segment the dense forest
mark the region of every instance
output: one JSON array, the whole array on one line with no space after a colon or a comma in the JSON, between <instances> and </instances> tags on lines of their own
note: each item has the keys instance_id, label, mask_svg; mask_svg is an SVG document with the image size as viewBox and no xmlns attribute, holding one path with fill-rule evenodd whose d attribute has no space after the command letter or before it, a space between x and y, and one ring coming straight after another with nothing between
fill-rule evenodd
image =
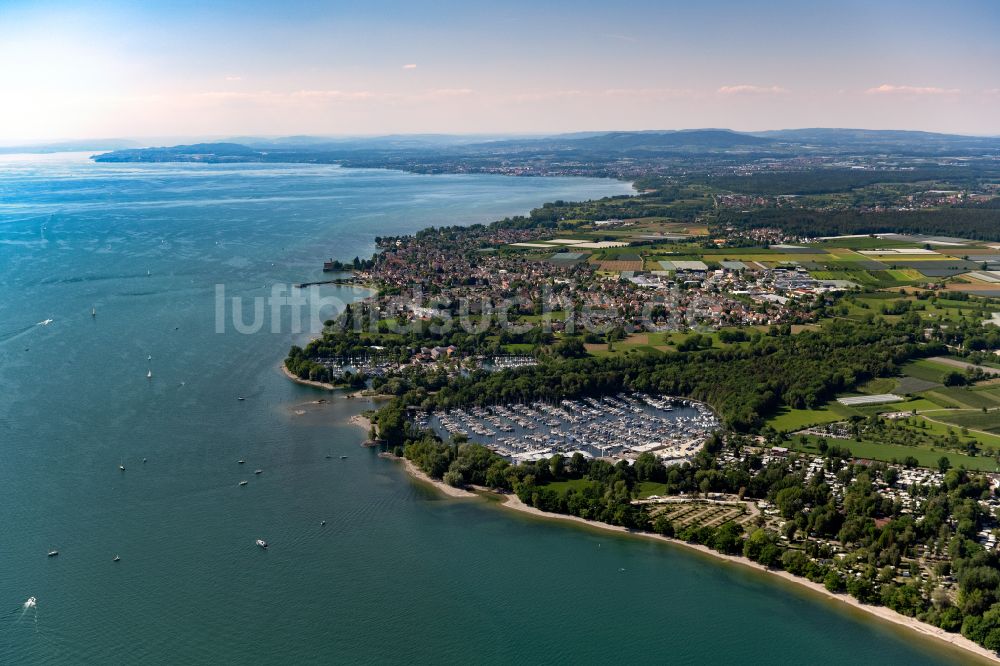
<instances>
[{"instance_id":1,"label":"dense forest","mask_svg":"<svg viewBox=\"0 0 1000 666\"><path fill-rule=\"evenodd\" d=\"M618 357L566 359L491 374L480 371L466 377L456 377L439 386L436 378L413 373L386 383L381 390L399 395L396 402L382 411L414 406L427 411L464 405L482 405L550 400L589 395L603 395L625 390L690 397L711 404L728 428L746 432L761 427L764 417L783 404L797 408L814 408L842 391L868 379L894 375L902 363L914 357L942 352L939 346L917 342L920 328L919 318L914 316L892 325L878 318L868 322L836 321L818 331L808 331L795 335L780 327L744 345L721 349L668 353L647 353Z\"/></svg>"},{"instance_id":2,"label":"dense forest","mask_svg":"<svg viewBox=\"0 0 1000 666\"><path fill-rule=\"evenodd\" d=\"M744 176L730 175L698 178L695 182L701 182L723 190L758 196L821 194L828 193L848 192L854 189L882 183L915 183L925 181L933 182L940 188L944 182L956 188L974 186L981 174L966 168L948 167L937 167L894 171L842 169L814 169L806 171L787 171L756 173Z\"/></svg>"},{"instance_id":3,"label":"dense forest","mask_svg":"<svg viewBox=\"0 0 1000 666\"><path fill-rule=\"evenodd\" d=\"M789 234L805 237L885 233L940 235L992 241L1000 240L1000 210L991 206L970 206L910 211L891 211L863 213L851 210L831 211L776 209L759 209L748 211L724 210L718 212L713 224L720 229L778 228Z\"/></svg>"}]
</instances>

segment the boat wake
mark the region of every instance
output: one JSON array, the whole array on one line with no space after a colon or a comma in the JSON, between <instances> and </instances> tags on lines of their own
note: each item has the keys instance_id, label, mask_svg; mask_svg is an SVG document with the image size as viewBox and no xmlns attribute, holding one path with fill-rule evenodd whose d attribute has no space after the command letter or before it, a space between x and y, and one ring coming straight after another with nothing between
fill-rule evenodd
<instances>
[{"instance_id":1,"label":"boat wake","mask_svg":"<svg viewBox=\"0 0 1000 666\"><path fill-rule=\"evenodd\" d=\"M21 336L42 324L41 322L31 325L3 332L0 332L0 343L11 341Z\"/></svg>"}]
</instances>

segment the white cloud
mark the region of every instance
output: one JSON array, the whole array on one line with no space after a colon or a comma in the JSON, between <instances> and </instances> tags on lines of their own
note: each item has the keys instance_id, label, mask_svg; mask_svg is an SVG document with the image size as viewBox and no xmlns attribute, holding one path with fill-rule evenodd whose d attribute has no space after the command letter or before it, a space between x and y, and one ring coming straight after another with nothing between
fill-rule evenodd
<instances>
[{"instance_id":1,"label":"white cloud","mask_svg":"<svg viewBox=\"0 0 1000 666\"><path fill-rule=\"evenodd\" d=\"M243 76L234 75L230 75L225 77L225 81L230 82L238 82L243 80Z\"/></svg>"},{"instance_id":2,"label":"white cloud","mask_svg":"<svg viewBox=\"0 0 1000 666\"><path fill-rule=\"evenodd\" d=\"M784 88L776 85L770 86L762 86L747 84L739 84L735 85L723 86L717 89L717 94L728 95L736 95L749 94L754 95L783 94L789 91Z\"/></svg>"},{"instance_id":3,"label":"white cloud","mask_svg":"<svg viewBox=\"0 0 1000 666\"><path fill-rule=\"evenodd\" d=\"M670 88L659 88L652 87L648 88L612 88L603 90L600 94L609 97L639 98L644 99L668 99L694 97L700 94L695 91L690 89Z\"/></svg>"},{"instance_id":4,"label":"white cloud","mask_svg":"<svg viewBox=\"0 0 1000 666\"><path fill-rule=\"evenodd\" d=\"M604 34L604 36L610 39L632 43L636 43L639 41L634 37L626 34L614 33Z\"/></svg>"},{"instance_id":5,"label":"white cloud","mask_svg":"<svg viewBox=\"0 0 1000 666\"><path fill-rule=\"evenodd\" d=\"M303 99L322 99L352 101L365 100L372 98L376 95L369 91L356 91L324 90L300 90L292 92L288 96L292 98Z\"/></svg>"},{"instance_id":6,"label":"white cloud","mask_svg":"<svg viewBox=\"0 0 1000 666\"><path fill-rule=\"evenodd\" d=\"M409 64L403 64L402 69L408 70L412 70L417 68L416 64L411 63Z\"/></svg>"},{"instance_id":7,"label":"white cloud","mask_svg":"<svg viewBox=\"0 0 1000 666\"><path fill-rule=\"evenodd\" d=\"M916 95L938 95L955 94L961 91L957 89L946 89L938 87L922 87L903 85L882 84L876 87L870 88L865 92L868 94L893 94Z\"/></svg>"}]
</instances>

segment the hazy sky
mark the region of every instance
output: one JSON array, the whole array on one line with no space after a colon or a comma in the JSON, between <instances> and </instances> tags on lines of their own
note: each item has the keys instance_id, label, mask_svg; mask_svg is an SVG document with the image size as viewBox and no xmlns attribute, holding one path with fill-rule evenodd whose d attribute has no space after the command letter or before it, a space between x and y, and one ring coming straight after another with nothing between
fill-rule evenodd
<instances>
[{"instance_id":1,"label":"hazy sky","mask_svg":"<svg viewBox=\"0 0 1000 666\"><path fill-rule=\"evenodd\" d=\"M660 129L722 127L745 130L819 126L914 129L1000 135L1000 1L840 1L556 2L512 0L473 2L251 0L97 1L0 0L0 143L70 138L392 133L401 132L546 132L609 129Z\"/></svg>"}]
</instances>

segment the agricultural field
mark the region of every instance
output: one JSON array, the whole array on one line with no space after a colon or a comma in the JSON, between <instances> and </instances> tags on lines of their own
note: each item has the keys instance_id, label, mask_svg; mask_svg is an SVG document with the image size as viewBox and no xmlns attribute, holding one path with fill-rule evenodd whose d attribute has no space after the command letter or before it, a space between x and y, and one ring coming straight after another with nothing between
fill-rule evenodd
<instances>
[{"instance_id":1,"label":"agricultural field","mask_svg":"<svg viewBox=\"0 0 1000 666\"><path fill-rule=\"evenodd\" d=\"M936 419L960 427L968 428L971 431L977 430L1000 435L1000 412L996 411L985 413L981 411L966 411L960 412L956 411L952 412L936 413L931 416Z\"/></svg>"},{"instance_id":2,"label":"agricultural field","mask_svg":"<svg viewBox=\"0 0 1000 666\"><path fill-rule=\"evenodd\" d=\"M1000 394L990 391L978 390L962 387L942 387L926 391L922 395L937 402L950 403L961 409L980 409L984 408L991 409L1000 407Z\"/></svg>"},{"instance_id":3,"label":"agricultural field","mask_svg":"<svg viewBox=\"0 0 1000 666\"><path fill-rule=\"evenodd\" d=\"M945 374L954 370L955 368L925 359L919 359L905 364L902 368L902 372L906 376L938 384L940 384Z\"/></svg>"},{"instance_id":4,"label":"agricultural field","mask_svg":"<svg viewBox=\"0 0 1000 666\"><path fill-rule=\"evenodd\" d=\"M852 454L857 457L888 462L904 460L908 456L915 458L921 467L937 468L938 460L943 456L948 458L953 467L992 472L1000 471L1000 466L995 459L987 456L971 456L948 450L925 447L897 445L864 440L860 442L853 440L827 440L829 444L850 450ZM795 450L816 455L821 455L818 445L819 437L811 436L804 436L805 444L799 436L790 441L789 446Z\"/></svg>"}]
</instances>

